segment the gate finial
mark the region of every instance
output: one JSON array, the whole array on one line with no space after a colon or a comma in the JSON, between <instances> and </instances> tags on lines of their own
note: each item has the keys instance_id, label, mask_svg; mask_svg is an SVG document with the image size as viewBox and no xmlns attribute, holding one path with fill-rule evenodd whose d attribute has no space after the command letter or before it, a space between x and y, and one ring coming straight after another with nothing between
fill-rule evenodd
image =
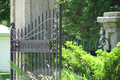
<instances>
[{"instance_id":1,"label":"gate finial","mask_svg":"<svg viewBox=\"0 0 120 80\"><path fill-rule=\"evenodd\" d=\"M11 28L15 28L15 26L14 22L11 22L10 26L11 24Z\"/></svg>"}]
</instances>

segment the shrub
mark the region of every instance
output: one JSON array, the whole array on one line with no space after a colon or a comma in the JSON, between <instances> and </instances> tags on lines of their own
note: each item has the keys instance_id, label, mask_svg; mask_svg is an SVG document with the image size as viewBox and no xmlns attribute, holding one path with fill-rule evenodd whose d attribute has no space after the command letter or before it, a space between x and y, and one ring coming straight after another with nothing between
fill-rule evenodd
<instances>
[{"instance_id":1,"label":"shrub","mask_svg":"<svg viewBox=\"0 0 120 80\"><path fill-rule=\"evenodd\" d=\"M73 71L78 74L81 72L84 74L85 74L86 78L90 80L90 79L95 80L119 80L120 78L119 72L120 72L119 64L120 60L120 43L118 43L116 47L109 53L106 51L98 50L96 51L97 55L98 56L93 56L84 51L81 46L76 46L76 43L71 44L73 43L68 41L67 40L66 46L67 44L68 49L63 48L62 55L62 64L64 69L68 69Z\"/></svg>"}]
</instances>

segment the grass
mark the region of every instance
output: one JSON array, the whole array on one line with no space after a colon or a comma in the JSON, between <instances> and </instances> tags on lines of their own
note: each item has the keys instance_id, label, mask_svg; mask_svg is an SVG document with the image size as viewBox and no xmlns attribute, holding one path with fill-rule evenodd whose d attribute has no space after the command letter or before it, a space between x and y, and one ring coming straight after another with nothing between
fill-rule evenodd
<instances>
[{"instance_id":1,"label":"grass","mask_svg":"<svg viewBox=\"0 0 120 80\"><path fill-rule=\"evenodd\" d=\"M62 73L62 77L61 75L62 79L63 80L87 80L84 74L83 78L82 75L76 75L75 73L68 70L67 71L63 70ZM0 80L10 80L10 73L6 72L0 72ZM42 76L44 75L40 76L40 75L38 76L44 80L56 80L56 78L54 79L50 76ZM29 78L33 79L34 80L39 80L37 79L36 79L34 75L32 75L34 74L28 71L28 74ZM24 80L28 80L27 76L26 78L25 76ZM58 78L58 80L59 80L59 79Z\"/></svg>"},{"instance_id":2,"label":"grass","mask_svg":"<svg viewBox=\"0 0 120 80\"><path fill-rule=\"evenodd\" d=\"M10 79L10 73L6 72L0 72L0 80L5 80Z\"/></svg>"}]
</instances>

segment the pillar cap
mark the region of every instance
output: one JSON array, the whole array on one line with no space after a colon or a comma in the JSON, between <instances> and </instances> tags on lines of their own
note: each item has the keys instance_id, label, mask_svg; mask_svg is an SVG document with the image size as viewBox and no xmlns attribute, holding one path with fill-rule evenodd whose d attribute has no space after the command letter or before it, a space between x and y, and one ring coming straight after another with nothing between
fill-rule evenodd
<instances>
[{"instance_id":1,"label":"pillar cap","mask_svg":"<svg viewBox=\"0 0 120 80\"><path fill-rule=\"evenodd\" d=\"M104 12L103 17L97 17L97 22L101 23L110 22L120 22L120 12Z\"/></svg>"},{"instance_id":2,"label":"pillar cap","mask_svg":"<svg viewBox=\"0 0 120 80\"><path fill-rule=\"evenodd\" d=\"M120 12L104 12L103 16L106 17L120 17Z\"/></svg>"}]
</instances>

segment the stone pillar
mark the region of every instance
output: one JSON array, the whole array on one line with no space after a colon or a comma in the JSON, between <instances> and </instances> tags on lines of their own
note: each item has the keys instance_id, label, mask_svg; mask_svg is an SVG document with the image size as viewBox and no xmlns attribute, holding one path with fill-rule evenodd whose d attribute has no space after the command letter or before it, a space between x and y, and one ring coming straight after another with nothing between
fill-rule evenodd
<instances>
[{"instance_id":1,"label":"stone pillar","mask_svg":"<svg viewBox=\"0 0 120 80\"><path fill-rule=\"evenodd\" d=\"M111 45L111 49L113 49L120 40L120 12L105 12L103 16L104 17L97 17L97 22L103 24L103 25L105 29L106 34L105 32L106 41L106 50L109 50L109 45L107 39L109 40Z\"/></svg>"},{"instance_id":2,"label":"stone pillar","mask_svg":"<svg viewBox=\"0 0 120 80\"><path fill-rule=\"evenodd\" d=\"M34 24L35 19L37 19L39 15L40 17L42 13L44 13L50 9L54 9L55 5L55 0L10 0L11 5L11 9L10 18L11 22L15 23L15 26L16 30L19 29L21 29L22 27L24 33L24 31L24 27L28 26L29 23L30 25L33 21ZM13 54L13 58L15 59L12 61L16 62L17 66L19 64L19 67L21 67L21 64L19 63L17 63L19 62L14 60L19 58L18 57L18 54L20 58L19 59L20 59L22 55L20 52L19 54L17 53L15 54ZM17 72L13 71L13 75L14 79L12 80L17 80L17 77L20 77L15 73ZM24 65L23 68L24 70ZM23 36L24 34L23 32ZM25 60L24 58L23 60Z\"/></svg>"},{"instance_id":3,"label":"stone pillar","mask_svg":"<svg viewBox=\"0 0 120 80\"><path fill-rule=\"evenodd\" d=\"M55 0L10 0L11 2L11 22L14 22L15 23L15 27L18 28L16 29L23 28L32 22L34 22L34 20L38 18L38 15L39 17L42 13L46 13L44 12L50 9L53 9L55 6Z\"/></svg>"}]
</instances>

